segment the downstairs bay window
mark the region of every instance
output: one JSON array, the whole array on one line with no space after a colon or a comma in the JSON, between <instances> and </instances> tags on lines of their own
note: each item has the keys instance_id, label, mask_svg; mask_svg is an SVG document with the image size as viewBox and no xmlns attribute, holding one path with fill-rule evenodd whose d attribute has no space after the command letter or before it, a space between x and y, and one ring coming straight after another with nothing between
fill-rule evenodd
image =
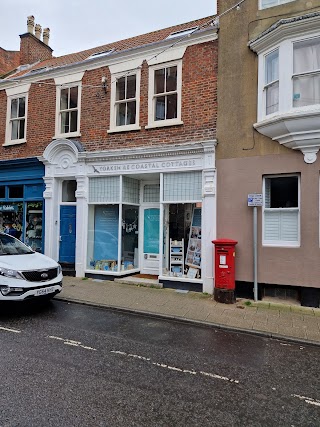
<instances>
[{"instance_id":1,"label":"downstairs bay window","mask_svg":"<svg viewBox=\"0 0 320 427\"><path fill-rule=\"evenodd\" d=\"M280 175L278 176L268 176L264 178L264 193L263 216L263 244L267 246L290 246L297 247L300 243L300 190L299 175Z\"/></svg>"}]
</instances>

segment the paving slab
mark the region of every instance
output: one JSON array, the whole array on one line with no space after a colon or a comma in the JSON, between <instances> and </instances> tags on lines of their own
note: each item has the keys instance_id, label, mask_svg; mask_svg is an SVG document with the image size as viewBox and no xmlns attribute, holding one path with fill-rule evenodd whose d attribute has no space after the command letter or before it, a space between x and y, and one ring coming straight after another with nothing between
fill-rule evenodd
<instances>
[{"instance_id":1,"label":"paving slab","mask_svg":"<svg viewBox=\"0 0 320 427\"><path fill-rule=\"evenodd\" d=\"M260 301L256 302L240 299L234 304L221 304L214 300L211 295L194 292L178 292L174 289L158 288L151 286L144 286L144 282L134 283L119 283L111 281L77 278L68 276L64 278L63 292L54 298L58 299L128 311L203 324L251 333L256 333L265 336L312 344L320 345L320 309Z\"/></svg>"}]
</instances>

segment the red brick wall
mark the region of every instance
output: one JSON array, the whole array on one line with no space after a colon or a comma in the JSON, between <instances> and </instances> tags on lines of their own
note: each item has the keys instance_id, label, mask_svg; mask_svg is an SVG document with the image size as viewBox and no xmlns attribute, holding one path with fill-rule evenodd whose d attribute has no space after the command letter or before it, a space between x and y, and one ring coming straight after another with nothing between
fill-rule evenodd
<instances>
[{"instance_id":1,"label":"red brick wall","mask_svg":"<svg viewBox=\"0 0 320 427\"><path fill-rule=\"evenodd\" d=\"M32 64L36 62L41 61L47 60L52 58L52 50L49 46L45 45L42 41L38 39L33 35L29 33L27 33L20 36L21 40L20 41L20 65L27 64Z\"/></svg>"},{"instance_id":2,"label":"red brick wall","mask_svg":"<svg viewBox=\"0 0 320 427\"><path fill-rule=\"evenodd\" d=\"M183 125L166 127L146 130L144 126L148 125L148 65L144 63L141 71L140 116L140 122L141 130L110 134L106 133L110 123L110 73L107 67L85 72L82 82L81 119L80 123L81 137L78 138L88 151L104 150L129 147L202 141L215 138L216 134L217 102L217 41L192 46L187 49L183 59L182 82L182 115ZM29 95L27 133L27 143L9 147L3 147L6 112L6 97L4 91L0 91L0 160L7 159L28 157L41 155L46 147L51 142L55 132L55 101L56 91L53 79L48 81L31 85ZM107 76L108 88L106 95L102 89L101 82L101 76Z\"/></svg>"}]
</instances>

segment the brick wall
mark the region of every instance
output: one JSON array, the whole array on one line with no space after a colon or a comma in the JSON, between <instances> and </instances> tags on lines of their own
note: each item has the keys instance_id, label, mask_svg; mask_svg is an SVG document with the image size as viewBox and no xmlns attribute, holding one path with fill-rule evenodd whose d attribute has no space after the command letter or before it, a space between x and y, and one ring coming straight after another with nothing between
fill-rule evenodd
<instances>
[{"instance_id":1,"label":"brick wall","mask_svg":"<svg viewBox=\"0 0 320 427\"><path fill-rule=\"evenodd\" d=\"M106 133L110 123L110 73L107 67L85 72L82 82L81 118L80 125L81 135L79 139L88 151L104 150L120 148L202 141L216 138L217 98L217 41L214 41L188 47L183 58L182 81L182 117L183 125L152 129L144 129L148 122L148 66L144 62L141 71L140 108L140 122L141 130L110 134ZM6 113L6 98L5 91L0 91L0 160L42 155L45 148L51 142L55 132L55 104L56 90L54 82L51 78L45 82L32 84L29 93L27 133L27 143L3 148ZM101 76L106 76L108 80L108 90L106 95L101 87Z\"/></svg>"},{"instance_id":2,"label":"brick wall","mask_svg":"<svg viewBox=\"0 0 320 427\"><path fill-rule=\"evenodd\" d=\"M27 64L33 64L39 61L47 60L52 58L52 49L32 34L28 33L20 35L20 65Z\"/></svg>"}]
</instances>

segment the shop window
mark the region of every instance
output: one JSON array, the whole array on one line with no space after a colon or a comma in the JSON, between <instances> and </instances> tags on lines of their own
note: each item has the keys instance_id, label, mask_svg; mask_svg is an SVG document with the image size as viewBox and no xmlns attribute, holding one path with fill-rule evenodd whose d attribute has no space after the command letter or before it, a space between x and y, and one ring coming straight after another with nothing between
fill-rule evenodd
<instances>
[{"instance_id":1,"label":"shop window","mask_svg":"<svg viewBox=\"0 0 320 427\"><path fill-rule=\"evenodd\" d=\"M5 193L5 189L6 187L4 186L0 186L0 198L4 198L6 197Z\"/></svg>"},{"instance_id":2,"label":"shop window","mask_svg":"<svg viewBox=\"0 0 320 427\"><path fill-rule=\"evenodd\" d=\"M104 203L108 202L113 203L120 202L120 176L111 176L109 177L100 177L90 178L89 183L89 202L94 203Z\"/></svg>"},{"instance_id":3,"label":"shop window","mask_svg":"<svg viewBox=\"0 0 320 427\"><path fill-rule=\"evenodd\" d=\"M164 236L163 259L163 275L166 276L191 279L201 279L201 218L202 212L201 207L201 203L193 204L189 203L183 204L175 204L164 204L164 218L165 224L164 228L165 232Z\"/></svg>"},{"instance_id":4,"label":"shop window","mask_svg":"<svg viewBox=\"0 0 320 427\"><path fill-rule=\"evenodd\" d=\"M202 173L197 171L193 172L189 172L173 173L164 174L164 192L163 197L164 201L194 201L202 199Z\"/></svg>"},{"instance_id":5,"label":"shop window","mask_svg":"<svg viewBox=\"0 0 320 427\"><path fill-rule=\"evenodd\" d=\"M66 180L62 182L62 202L76 202L76 197L75 193L77 188L77 184L76 180Z\"/></svg>"},{"instance_id":6,"label":"shop window","mask_svg":"<svg viewBox=\"0 0 320 427\"><path fill-rule=\"evenodd\" d=\"M19 185L21 186L9 186L9 198L12 199L23 198L24 194L24 190L23 185Z\"/></svg>"},{"instance_id":7,"label":"shop window","mask_svg":"<svg viewBox=\"0 0 320 427\"><path fill-rule=\"evenodd\" d=\"M265 245L286 246L299 246L300 211L299 206L299 176L276 176L274 177L264 177L264 196L263 219L263 242Z\"/></svg>"},{"instance_id":8,"label":"shop window","mask_svg":"<svg viewBox=\"0 0 320 427\"><path fill-rule=\"evenodd\" d=\"M138 180L127 177L122 177L122 201L126 203L130 203L139 204L140 187L140 183Z\"/></svg>"},{"instance_id":9,"label":"shop window","mask_svg":"<svg viewBox=\"0 0 320 427\"><path fill-rule=\"evenodd\" d=\"M130 270L134 268L138 268L138 218L139 208L135 206L123 205L122 210L122 247L121 266L121 270Z\"/></svg>"},{"instance_id":10,"label":"shop window","mask_svg":"<svg viewBox=\"0 0 320 427\"><path fill-rule=\"evenodd\" d=\"M0 202L0 231L11 235L19 239L21 239L23 232L23 202Z\"/></svg>"},{"instance_id":11,"label":"shop window","mask_svg":"<svg viewBox=\"0 0 320 427\"><path fill-rule=\"evenodd\" d=\"M43 217L42 202L29 202L26 206L26 228L25 243L29 245L34 251L41 252L43 244Z\"/></svg>"}]
</instances>

